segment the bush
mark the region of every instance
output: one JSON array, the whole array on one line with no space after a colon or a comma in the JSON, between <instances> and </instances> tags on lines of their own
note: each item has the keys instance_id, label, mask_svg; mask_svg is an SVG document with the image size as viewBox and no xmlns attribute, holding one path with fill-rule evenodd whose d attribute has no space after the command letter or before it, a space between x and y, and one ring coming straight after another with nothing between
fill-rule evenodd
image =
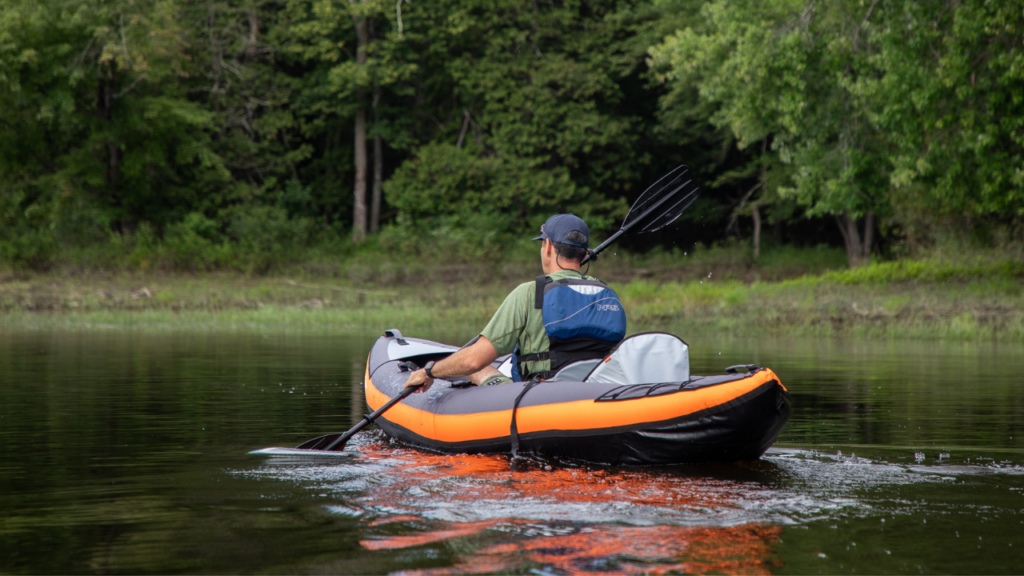
<instances>
[{"instance_id":1,"label":"bush","mask_svg":"<svg viewBox=\"0 0 1024 576\"><path fill-rule=\"evenodd\" d=\"M56 252L56 246L52 235L46 230L18 226L6 230L0 234L0 260L10 263L15 268L43 269L49 266Z\"/></svg>"},{"instance_id":2,"label":"bush","mask_svg":"<svg viewBox=\"0 0 1024 576\"><path fill-rule=\"evenodd\" d=\"M224 242L219 232L217 223L201 214L193 212L188 214L182 222L169 226L165 235L162 252L176 269L195 271L200 270L211 270L224 264L230 259L231 249Z\"/></svg>"},{"instance_id":3,"label":"bush","mask_svg":"<svg viewBox=\"0 0 1024 576\"><path fill-rule=\"evenodd\" d=\"M296 260L301 249L307 245L313 225L308 218L297 218L289 219L285 209L268 206L246 206L236 208L226 212L228 223L228 234L237 247L238 252L245 260L242 265L250 272L264 273L276 264Z\"/></svg>"}]
</instances>

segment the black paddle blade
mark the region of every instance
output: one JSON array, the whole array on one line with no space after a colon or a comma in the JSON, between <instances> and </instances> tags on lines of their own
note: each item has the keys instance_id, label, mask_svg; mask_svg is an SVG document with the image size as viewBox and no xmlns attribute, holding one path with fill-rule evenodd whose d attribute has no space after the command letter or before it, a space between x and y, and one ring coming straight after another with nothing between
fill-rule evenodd
<instances>
[{"instance_id":1,"label":"black paddle blade","mask_svg":"<svg viewBox=\"0 0 1024 576\"><path fill-rule=\"evenodd\" d=\"M336 433L332 434L329 434L314 438L305 442L297 447L297 449L323 450L341 436L342 436L342 433ZM343 445L339 450L344 447Z\"/></svg>"},{"instance_id":2,"label":"black paddle blade","mask_svg":"<svg viewBox=\"0 0 1024 576\"><path fill-rule=\"evenodd\" d=\"M700 191L687 166L681 165L647 188L633 205L623 222L621 229L632 229L638 232L654 232L672 223L699 197Z\"/></svg>"}]
</instances>

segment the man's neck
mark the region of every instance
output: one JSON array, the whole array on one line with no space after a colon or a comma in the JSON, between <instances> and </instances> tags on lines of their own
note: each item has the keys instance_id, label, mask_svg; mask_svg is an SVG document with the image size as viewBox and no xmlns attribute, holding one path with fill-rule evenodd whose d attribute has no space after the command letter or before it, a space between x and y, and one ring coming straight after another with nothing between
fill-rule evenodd
<instances>
[{"instance_id":1,"label":"man's neck","mask_svg":"<svg viewBox=\"0 0 1024 576\"><path fill-rule=\"evenodd\" d=\"M579 265L574 266L567 266L548 268L544 268L545 275L550 275L558 272L565 271L569 271L578 273L582 275L582 273Z\"/></svg>"}]
</instances>

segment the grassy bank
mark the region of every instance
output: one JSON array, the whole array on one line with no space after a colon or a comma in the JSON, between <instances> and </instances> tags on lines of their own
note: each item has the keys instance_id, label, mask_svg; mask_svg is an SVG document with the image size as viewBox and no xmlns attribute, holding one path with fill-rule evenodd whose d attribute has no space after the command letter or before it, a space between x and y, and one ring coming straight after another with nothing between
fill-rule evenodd
<instances>
[{"instance_id":1,"label":"grassy bank","mask_svg":"<svg viewBox=\"0 0 1024 576\"><path fill-rule=\"evenodd\" d=\"M713 259L706 252L688 260L661 255L665 269L626 259L594 270L616 287L628 309L631 331L670 330L691 339L709 335L782 334L812 336L858 336L879 338L984 339L1024 342L1024 262L991 255L960 261L936 259L883 263L851 270L832 269L800 275L778 273L779 267L771 268L778 280L766 281L756 268L746 268L727 258ZM486 270L468 269L444 283L426 275L422 284L407 276L401 281L354 282L347 278L313 277L254 277L226 274L188 276L140 274L6 277L0 285L0 324L12 329L37 328L104 329L342 332L377 332L392 325L412 334L417 331L470 332L483 326L514 283L503 274L488 278ZM529 279L537 272L525 263L508 274Z\"/></svg>"}]
</instances>

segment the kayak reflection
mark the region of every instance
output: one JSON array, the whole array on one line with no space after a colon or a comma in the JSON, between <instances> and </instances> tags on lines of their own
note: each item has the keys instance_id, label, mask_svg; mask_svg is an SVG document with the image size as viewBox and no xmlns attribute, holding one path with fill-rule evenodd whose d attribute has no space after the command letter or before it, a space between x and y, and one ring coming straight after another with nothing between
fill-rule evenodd
<instances>
[{"instance_id":1,"label":"kayak reflection","mask_svg":"<svg viewBox=\"0 0 1024 576\"><path fill-rule=\"evenodd\" d=\"M732 527L710 527L692 528L669 526L648 526L642 527L607 525L582 528L570 534L536 537L487 545L463 555L453 566L400 572L407 575L471 574L501 572L537 567L573 574L636 574L695 573L769 574L773 566L781 565L773 557L771 546L778 541L781 527L761 524L749 524ZM503 525L487 522L471 523L458 528L423 534L420 538L441 535L445 538L465 537L496 525L508 539L508 529L525 521L515 521ZM382 549L385 543L399 546L414 545L411 540L396 538L388 540L373 541L374 549Z\"/></svg>"},{"instance_id":2,"label":"kayak reflection","mask_svg":"<svg viewBox=\"0 0 1024 576\"><path fill-rule=\"evenodd\" d=\"M771 475L734 466L675 469L610 469L531 460L512 471L507 457L486 455L436 455L415 451L396 451L394 447L373 443L362 446L360 459L389 461L387 480L368 489L361 503L367 509L383 512L366 522L361 546L372 552L442 546L453 565L412 571L406 574L454 574L516 571L540 568L577 574L695 572L768 573L773 563L772 545L778 540L782 527L762 522L744 522L734 494L748 491L751 480Z\"/></svg>"}]
</instances>

